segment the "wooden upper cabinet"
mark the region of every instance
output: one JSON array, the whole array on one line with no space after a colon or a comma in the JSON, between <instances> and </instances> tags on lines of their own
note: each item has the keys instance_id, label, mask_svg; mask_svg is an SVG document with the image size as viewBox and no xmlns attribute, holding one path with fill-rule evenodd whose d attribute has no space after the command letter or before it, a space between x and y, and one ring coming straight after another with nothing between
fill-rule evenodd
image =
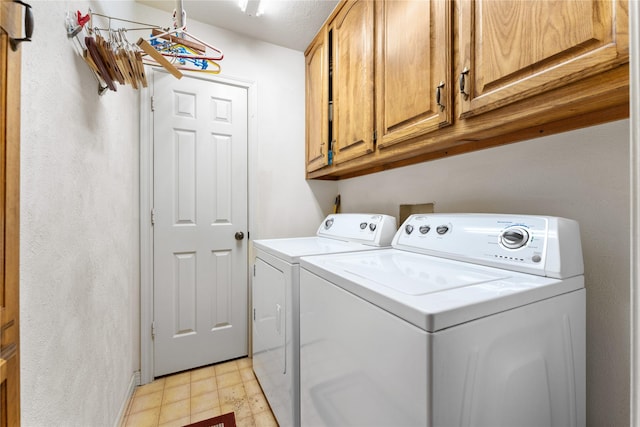
<instances>
[{"instance_id":1,"label":"wooden upper cabinet","mask_svg":"<svg viewBox=\"0 0 640 427\"><path fill-rule=\"evenodd\" d=\"M452 123L452 99L453 90L451 78L452 62L451 2L447 0L393 0L376 2L377 59L376 68L376 90L377 146L381 148L434 131Z\"/></svg>"},{"instance_id":2,"label":"wooden upper cabinet","mask_svg":"<svg viewBox=\"0 0 640 427\"><path fill-rule=\"evenodd\" d=\"M461 118L469 117L513 103L568 84L615 67L628 61L628 19L627 2L618 0L556 0L534 1L508 0L461 0L459 4L459 67L461 98Z\"/></svg>"},{"instance_id":3,"label":"wooden upper cabinet","mask_svg":"<svg viewBox=\"0 0 640 427\"><path fill-rule=\"evenodd\" d=\"M326 29L323 29L316 37L305 53L306 63L306 156L307 173L320 169L328 164L328 151L329 147L328 132L329 125L328 118L329 105L328 100L328 76L329 72L328 59L328 51Z\"/></svg>"},{"instance_id":4,"label":"wooden upper cabinet","mask_svg":"<svg viewBox=\"0 0 640 427\"><path fill-rule=\"evenodd\" d=\"M332 39L332 58L333 140L333 163L338 164L373 152L374 148L374 50L374 2L369 0L349 0L342 7L328 28Z\"/></svg>"}]
</instances>

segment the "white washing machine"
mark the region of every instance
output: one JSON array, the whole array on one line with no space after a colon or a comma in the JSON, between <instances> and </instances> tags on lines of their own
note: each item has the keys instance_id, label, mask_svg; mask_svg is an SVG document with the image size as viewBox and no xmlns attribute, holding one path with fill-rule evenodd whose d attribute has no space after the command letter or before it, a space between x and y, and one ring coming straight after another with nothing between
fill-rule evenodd
<instances>
[{"instance_id":1,"label":"white washing machine","mask_svg":"<svg viewBox=\"0 0 640 427\"><path fill-rule=\"evenodd\" d=\"M434 214L410 216L396 233L391 249L362 253L305 257L300 260L301 422L303 426L430 426L511 427L585 426L585 296L582 255L578 223L558 217L481 214Z\"/></svg>"},{"instance_id":2,"label":"white washing machine","mask_svg":"<svg viewBox=\"0 0 640 427\"><path fill-rule=\"evenodd\" d=\"M278 422L281 427L300 425L299 382L299 258L306 255L323 254L334 254L359 251L369 251L389 246L397 228L395 217L376 214L334 214L328 216L320 225L315 236L309 237L260 240L253 241L256 252L252 284L253 316L253 369Z\"/></svg>"}]
</instances>

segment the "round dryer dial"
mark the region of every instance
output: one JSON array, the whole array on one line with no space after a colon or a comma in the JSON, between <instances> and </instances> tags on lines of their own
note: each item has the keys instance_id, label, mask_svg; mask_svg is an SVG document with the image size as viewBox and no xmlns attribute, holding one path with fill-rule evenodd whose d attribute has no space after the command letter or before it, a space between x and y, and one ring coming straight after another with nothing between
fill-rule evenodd
<instances>
[{"instance_id":1,"label":"round dryer dial","mask_svg":"<svg viewBox=\"0 0 640 427\"><path fill-rule=\"evenodd\" d=\"M502 246L508 249L518 249L525 246L529 240L529 233L527 229L523 227L519 226L513 226L509 227L502 231L499 237L499 241Z\"/></svg>"}]
</instances>

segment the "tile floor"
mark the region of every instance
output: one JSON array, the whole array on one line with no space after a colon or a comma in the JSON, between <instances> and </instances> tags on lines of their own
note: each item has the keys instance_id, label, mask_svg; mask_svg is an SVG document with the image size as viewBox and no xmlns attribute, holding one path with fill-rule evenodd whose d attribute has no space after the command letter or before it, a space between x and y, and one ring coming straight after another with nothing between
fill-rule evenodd
<instances>
[{"instance_id":1,"label":"tile floor","mask_svg":"<svg viewBox=\"0 0 640 427\"><path fill-rule=\"evenodd\" d=\"M252 368L252 360L247 357L157 379L151 383L138 387L129 403L129 407L123 423L123 427L165 427L182 426L233 411L237 427L277 427L277 423L254 375Z\"/></svg>"}]
</instances>

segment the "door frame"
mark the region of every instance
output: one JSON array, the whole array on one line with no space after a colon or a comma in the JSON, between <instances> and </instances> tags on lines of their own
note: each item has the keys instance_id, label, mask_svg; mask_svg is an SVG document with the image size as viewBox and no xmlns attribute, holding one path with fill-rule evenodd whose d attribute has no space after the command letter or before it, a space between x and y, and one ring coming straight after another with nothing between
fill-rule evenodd
<instances>
[{"instance_id":1,"label":"door frame","mask_svg":"<svg viewBox=\"0 0 640 427\"><path fill-rule=\"evenodd\" d=\"M151 221L151 212L153 205L153 119L152 110L153 76L159 72L166 72L161 67L145 67L149 81L148 87L140 89L140 148L139 152L140 186L139 197L140 219L140 384L146 384L154 380L154 352L151 334L153 315L153 233ZM234 77L223 77L193 73L184 74L217 83L221 83L243 88L247 90L247 126L248 206L248 229L247 243L250 244L250 231L254 230L253 207L255 199L254 189L256 176L255 171L257 147L257 82ZM249 345L247 349L251 350L251 328L250 309L247 313L248 319L247 338ZM251 275L248 274L248 296L251 297ZM246 267L249 272L249 259L252 252L249 247Z\"/></svg>"},{"instance_id":2,"label":"door frame","mask_svg":"<svg viewBox=\"0 0 640 427\"><path fill-rule=\"evenodd\" d=\"M630 272L630 366L630 425L635 426L640 422L640 269L640 132L637 127L640 123L640 103L637 99L640 95L640 56L640 31L638 27L640 23L640 5L634 1L630 1L629 6L630 56L630 140L629 144L630 154Z\"/></svg>"}]
</instances>

